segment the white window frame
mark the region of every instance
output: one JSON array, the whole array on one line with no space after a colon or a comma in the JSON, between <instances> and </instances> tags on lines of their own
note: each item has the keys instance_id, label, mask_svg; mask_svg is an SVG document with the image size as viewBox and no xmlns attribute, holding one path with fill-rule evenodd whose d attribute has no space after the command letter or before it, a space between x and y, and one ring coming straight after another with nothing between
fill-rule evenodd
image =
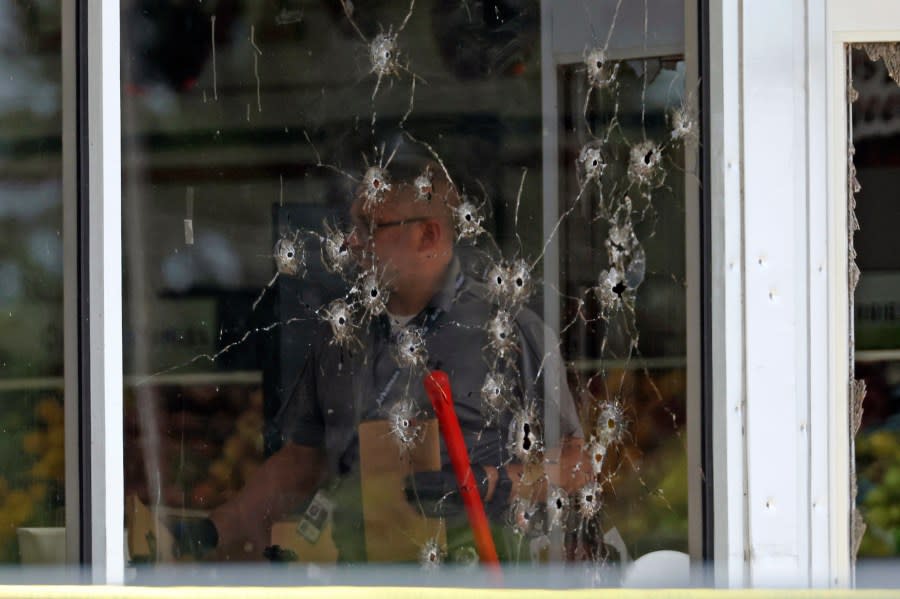
<instances>
[{"instance_id":1,"label":"white window frame","mask_svg":"<svg viewBox=\"0 0 900 599\"><path fill-rule=\"evenodd\" d=\"M851 543L849 391L849 316L847 217L847 136L845 43L900 40L900 5L876 0L710 0L710 134L712 211L713 411L716 574L719 586L850 586L853 582Z\"/></svg>"},{"instance_id":2,"label":"white window frame","mask_svg":"<svg viewBox=\"0 0 900 599\"><path fill-rule=\"evenodd\" d=\"M850 502L849 475L853 449L850 437L849 403L850 367L850 303L848 283L848 179L848 129L846 44L866 42L900 42L900 4L893 2L887 3L876 0L828 0L828 24L827 63L828 71L827 107L829 140L827 157L830 173L828 180L828 227L833 240L829 256L836 277L829 290L833 321L832 330L834 342L830 344L829 362L832 368L832 384L829 389L829 403L832 408L833 434L831 440L832 473L841 479L831 482L832 499L848 517L844 520L833 518L832 528L845 535L846 543L831 549L831 561L841 566L842 584L851 584L853 580L853 558L850 554L851 526L849 515L854 506Z\"/></svg>"},{"instance_id":3,"label":"white window frame","mask_svg":"<svg viewBox=\"0 0 900 599\"><path fill-rule=\"evenodd\" d=\"M67 560L90 563L92 582L99 584L123 584L125 576L124 513L122 310L120 9L119 0L74 0L62 2L63 110L64 297ZM87 123L87 155L77 156L85 144L76 137L86 133L78 128ZM88 227L88 247L79 247L83 226ZM87 202L87 211L79 216L79 202ZM90 364L87 373L82 371L83 358ZM82 268L87 268L87 279L78 274ZM90 536L82 544L82 535Z\"/></svg>"},{"instance_id":4,"label":"white window frame","mask_svg":"<svg viewBox=\"0 0 900 599\"><path fill-rule=\"evenodd\" d=\"M71 67L87 69L78 75L86 78L88 132L88 223L90 238L85 259L89 270L88 289L79 291L77 277L77 197L78 175L76 127L78 105L71 100L77 95L78 81L74 71L64 72L65 166L66 241L66 354L67 532L67 555L70 562L81 559L80 534L88 534L94 583L121 584L125 581L123 435L121 161L120 2L116 0L79 0L76 7L87 22L87 61L79 64L73 55L81 50L75 37L76 2L63 2L64 60ZM72 309L80 293L87 294L89 313L87 332L89 345L90 463L81 465L77 456L83 441L80 420L77 310ZM686 45L660 44L622 50L622 57L660 56L696 50L696 8L693 0L684 0L686 18ZM557 214L555 176L547 177L546 168L556 169L556 151L545 149L545 199L544 226L554 224ZM698 464L692 465L691 553L699 558L699 482L702 477ZM689 436L699 441L699 378L689 380L691 394ZM581 45L574 52L563 52L542 65L555 73L556 65L581 60ZM699 302L699 273L695 264L689 264L689 296ZM689 339L689 363L698 364L700 339L693 331ZM89 476L89 505L80 504L81 466ZM548 324L558 323L559 304L549 300L544 308ZM687 249L691 254L699 250L695 229L690 227ZM543 91L546 97L556 92L556 77L548 77ZM556 241L547 248L546 261L551 264L559 254ZM79 522L84 509L89 516L89 530L80 531ZM687 218L698 220L699 206L689 205ZM699 309L695 304L688 315L698 327ZM699 460L699 445L689 450L690 460ZM580 15L584 9L582 2L567 2ZM696 182L688 181L689 197L696 197ZM553 3L542 2L542 16L552 4L555 12L561 8ZM556 140L555 129L546 131L547 139ZM696 78L696 65L691 65L689 77Z\"/></svg>"}]
</instances>

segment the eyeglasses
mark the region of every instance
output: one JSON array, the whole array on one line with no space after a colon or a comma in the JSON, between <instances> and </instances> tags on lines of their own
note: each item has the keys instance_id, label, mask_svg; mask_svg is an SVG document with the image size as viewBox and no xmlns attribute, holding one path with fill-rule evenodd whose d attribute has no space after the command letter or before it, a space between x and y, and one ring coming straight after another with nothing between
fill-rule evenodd
<instances>
[{"instance_id":1,"label":"eyeglasses","mask_svg":"<svg viewBox=\"0 0 900 599\"><path fill-rule=\"evenodd\" d=\"M367 240L374 236L376 232L380 229L400 226L411 223L423 222L431 219L428 217L412 217L404 219L390 221L366 223L364 222L356 222L350 234L356 234L360 240Z\"/></svg>"}]
</instances>

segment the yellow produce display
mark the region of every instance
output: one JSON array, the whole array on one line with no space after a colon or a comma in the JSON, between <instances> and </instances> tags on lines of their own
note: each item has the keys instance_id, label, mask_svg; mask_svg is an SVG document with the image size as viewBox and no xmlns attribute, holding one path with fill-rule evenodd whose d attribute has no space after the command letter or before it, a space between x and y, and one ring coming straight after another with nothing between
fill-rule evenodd
<instances>
[{"instance_id":1,"label":"yellow produce display","mask_svg":"<svg viewBox=\"0 0 900 599\"><path fill-rule=\"evenodd\" d=\"M263 460L263 439L262 392L258 386L249 384L212 387L206 385L180 386L176 385L144 386L126 393L125 426L125 495L134 495L142 502L153 509L162 508L169 510L208 510L220 504L235 493ZM159 495L151 491L154 482L159 481Z\"/></svg>"},{"instance_id":2,"label":"yellow produce display","mask_svg":"<svg viewBox=\"0 0 900 599\"><path fill-rule=\"evenodd\" d=\"M859 553L860 557L883 557L895 555L900 552L900 428L883 427L874 430L861 432L856 439L856 450L859 490L858 503L867 526L866 532L862 540Z\"/></svg>"},{"instance_id":3,"label":"yellow produce display","mask_svg":"<svg viewBox=\"0 0 900 599\"><path fill-rule=\"evenodd\" d=\"M61 393L22 393L3 397L4 409L0 414L0 427L4 434L0 436L0 535L0 562L17 562L19 558L16 530L21 527L64 526L64 478L65 474L64 427L64 414Z\"/></svg>"}]
</instances>

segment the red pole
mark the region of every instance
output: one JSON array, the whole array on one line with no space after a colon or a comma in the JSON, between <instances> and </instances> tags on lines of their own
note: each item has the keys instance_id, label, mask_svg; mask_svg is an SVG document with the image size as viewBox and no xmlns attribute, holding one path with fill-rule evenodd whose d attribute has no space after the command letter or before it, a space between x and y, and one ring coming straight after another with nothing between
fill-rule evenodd
<instances>
[{"instance_id":1,"label":"red pole","mask_svg":"<svg viewBox=\"0 0 900 599\"><path fill-rule=\"evenodd\" d=\"M473 533L476 546L480 559L499 579L500 573L499 561L478 487L471 466L466 446L454 407L448 374L440 370L434 370L425 376L424 385L437 417L442 437L447 448L458 484L460 493Z\"/></svg>"}]
</instances>

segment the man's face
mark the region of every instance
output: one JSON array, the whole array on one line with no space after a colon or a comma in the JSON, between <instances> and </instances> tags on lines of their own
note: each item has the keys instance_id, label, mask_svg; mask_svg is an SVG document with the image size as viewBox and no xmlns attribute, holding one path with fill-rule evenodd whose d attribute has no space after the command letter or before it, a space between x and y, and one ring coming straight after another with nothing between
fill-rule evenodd
<instances>
[{"instance_id":1,"label":"man's face","mask_svg":"<svg viewBox=\"0 0 900 599\"><path fill-rule=\"evenodd\" d=\"M421 236L421 225L428 219L413 214L410 203L395 201L397 192L390 192L385 197L384 201L370 210L364 210L364 200L358 197L351 206L351 216L353 229L348 239L350 249L359 266L364 269L376 268L388 284L399 284L415 274L419 259Z\"/></svg>"}]
</instances>

